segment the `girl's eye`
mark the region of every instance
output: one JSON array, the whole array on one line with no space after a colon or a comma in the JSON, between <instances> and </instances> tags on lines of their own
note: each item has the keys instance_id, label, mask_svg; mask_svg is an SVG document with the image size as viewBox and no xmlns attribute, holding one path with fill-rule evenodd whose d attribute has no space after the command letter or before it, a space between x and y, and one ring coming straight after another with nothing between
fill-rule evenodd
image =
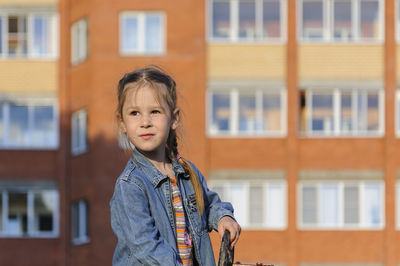
<instances>
[{"instance_id":1,"label":"girl's eye","mask_svg":"<svg viewBox=\"0 0 400 266\"><path fill-rule=\"evenodd\" d=\"M152 114L157 114L162 113L158 110L154 110L153 109Z\"/></svg>"},{"instance_id":2,"label":"girl's eye","mask_svg":"<svg viewBox=\"0 0 400 266\"><path fill-rule=\"evenodd\" d=\"M139 113L136 111L132 111L130 114L130 115L137 116Z\"/></svg>"}]
</instances>

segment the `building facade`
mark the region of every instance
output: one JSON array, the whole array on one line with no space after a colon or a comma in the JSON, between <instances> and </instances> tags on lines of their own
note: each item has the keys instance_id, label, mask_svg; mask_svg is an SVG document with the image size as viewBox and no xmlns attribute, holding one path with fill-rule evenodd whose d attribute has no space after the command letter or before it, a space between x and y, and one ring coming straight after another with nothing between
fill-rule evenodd
<instances>
[{"instance_id":1,"label":"building facade","mask_svg":"<svg viewBox=\"0 0 400 266\"><path fill-rule=\"evenodd\" d=\"M2 250L0 258L0 265L59 265L60 261L65 259L65 233L63 229L66 225L64 220L65 192L60 174L60 166L64 163L64 159L60 153L59 124L58 88L59 28L58 5L57 1L6 1L0 1L0 170L0 246Z\"/></svg>"},{"instance_id":2,"label":"building facade","mask_svg":"<svg viewBox=\"0 0 400 266\"><path fill-rule=\"evenodd\" d=\"M244 230L235 249L235 260L252 263L261 262L279 265L324 266L399 265L400 217L400 141L400 95L398 91L400 27L400 3L394 0L301 0L111 1L104 0L14 1L0 0L0 192L0 244L1 248L0 265L110 265L116 240L110 228L109 205L115 181L129 157L119 146L118 126L115 117L117 83L124 73L149 64L159 65L174 77L178 85L180 106L183 111L183 137L179 143L180 152L196 164L207 178L209 186L234 205L236 217ZM219 250L218 235L214 232L211 236L217 258Z\"/></svg>"}]
</instances>

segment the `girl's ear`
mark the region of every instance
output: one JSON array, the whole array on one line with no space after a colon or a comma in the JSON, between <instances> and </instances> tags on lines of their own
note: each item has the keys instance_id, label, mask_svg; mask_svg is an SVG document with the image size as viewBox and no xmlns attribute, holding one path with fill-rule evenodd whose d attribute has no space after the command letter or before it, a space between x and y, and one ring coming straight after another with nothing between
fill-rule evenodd
<instances>
[{"instance_id":1,"label":"girl's ear","mask_svg":"<svg viewBox=\"0 0 400 266\"><path fill-rule=\"evenodd\" d=\"M127 132L125 124L122 119L121 119L119 123L121 123L119 125L122 133L126 133Z\"/></svg>"},{"instance_id":2,"label":"girl's ear","mask_svg":"<svg viewBox=\"0 0 400 266\"><path fill-rule=\"evenodd\" d=\"M172 116L172 121L171 128L172 130L176 130L179 124L179 119L180 115L179 117L180 110L177 108L173 111Z\"/></svg>"}]
</instances>

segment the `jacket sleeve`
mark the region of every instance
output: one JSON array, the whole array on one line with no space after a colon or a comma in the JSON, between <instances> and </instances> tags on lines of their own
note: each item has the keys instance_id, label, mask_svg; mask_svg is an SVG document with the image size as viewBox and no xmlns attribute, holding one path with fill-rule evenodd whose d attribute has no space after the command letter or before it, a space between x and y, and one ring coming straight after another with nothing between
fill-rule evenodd
<instances>
[{"instance_id":1,"label":"jacket sleeve","mask_svg":"<svg viewBox=\"0 0 400 266\"><path fill-rule=\"evenodd\" d=\"M114 198L111 205L111 216L114 217L113 225L113 229L117 237L119 242L123 242L128 247L131 254L143 265L182 265L179 260L179 256L176 252L165 239L159 236L158 230L155 226L154 218L151 215L146 194L137 184L127 180L117 180L117 182L114 194Z\"/></svg>"},{"instance_id":2,"label":"jacket sleeve","mask_svg":"<svg viewBox=\"0 0 400 266\"><path fill-rule=\"evenodd\" d=\"M220 198L216 192L209 190L206 180L199 170L192 164L192 166L195 170L198 177L202 185L204 198L205 210L204 210L206 217L208 225L208 231L216 230L217 232L218 224L219 220L224 216L231 216L234 220L234 210L232 204L228 202L222 202Z\"/></svg>"}]
</instances>

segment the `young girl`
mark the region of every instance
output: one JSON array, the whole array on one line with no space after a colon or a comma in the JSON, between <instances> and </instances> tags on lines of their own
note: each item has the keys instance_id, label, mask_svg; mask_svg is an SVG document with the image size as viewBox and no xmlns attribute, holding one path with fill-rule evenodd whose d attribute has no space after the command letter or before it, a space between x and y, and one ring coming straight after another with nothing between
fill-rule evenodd
<instances>
[{"instance_id":1,"label":"young girl","mask_svg":"<svg viewBox=\"0 0 400 266\"><path fill-rule=\"evenodd\" d=\"M112 228L118 239L113 259L113 265L215 265L215 261L208 232L213 229L218 231L221 238L225 230L230 231L232 248L237 241L240 233L240 227L233 218L233 209L230 203L221 202L217 194L208 189L204 178L197 168L178 153L176 129L179 125L179 110L176 105L177 100L174 80L157 68L149 67L125 74L118 84L118 98L117 117L121 131L126 137L129 144L134 146L133 153L124 170L116 182L114 194L110 202Z\"/></svg>"}]
</instances>

